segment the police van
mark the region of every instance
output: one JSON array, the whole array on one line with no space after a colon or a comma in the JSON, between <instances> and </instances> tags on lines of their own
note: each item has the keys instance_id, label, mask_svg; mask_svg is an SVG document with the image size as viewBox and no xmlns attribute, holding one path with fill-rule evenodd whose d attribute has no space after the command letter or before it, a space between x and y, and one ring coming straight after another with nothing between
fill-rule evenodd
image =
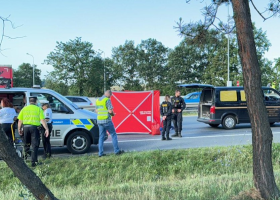
<instances>
[{"instance_id":1,"label":"police van","mask_svg":"<svg viewBox=\"0 0 280 200\"><path fill-rule=\"evenodd\" d=\"M250 123L249 115L247 109L247 104L244 89L243 87L215 87L211 85L203 84L183 84L178 87L191 88L203 88L199 104L198 111L198 116L197 121L202 122L208 124L212 127L218 127L221 123L224 129L231 129L235 128L236 124L245 123ZM267 109L270 125L272 125L276 122L280 122L280 93L274 89L267 87L262 87L263 92L264 96L264 101Z\"/></svg>"},{"instance_id":2,"label":"police van","mask_svg":"<svg viewBox=\"0 0 280 200\"><path fill-rule=\"evenodd\" d=\"M69 151L74 154L81 154L87 152L92 144L98 144L99 136L99 131L97 123L97 114L80 108L65 97L58 93L52 90L47 89L33 88L10 88L6 89L2 88L0 90L0 99L6 97L13 103L14 107L20 109L29 104L29 96L36 96L38 100L38 106L42 107L41 106L40 101L48 101L53 113L53 129L51 133L50 141L52 146L57 146L61 147L66 145Z\"/></svg>"}]
</instances>

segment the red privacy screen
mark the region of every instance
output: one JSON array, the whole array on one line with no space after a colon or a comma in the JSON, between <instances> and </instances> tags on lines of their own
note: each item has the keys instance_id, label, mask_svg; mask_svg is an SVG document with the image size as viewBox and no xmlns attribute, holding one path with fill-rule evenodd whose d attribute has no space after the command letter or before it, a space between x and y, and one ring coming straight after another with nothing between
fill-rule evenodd
<instances>
[{"instance_id":1,"label":"red privacy screen","mask_svg":"<svg viewBox=\"0 0 280 200\"><path fill-rule=\"evenodd\" d=\"M113 92L111 99L114 108L114 112L117 114L113 118L113 120L117 133L140 133L159 134L160 117L159 106L160 108L159 101L160 91L140 91L142 92L134 91L130 91L128 92Z\"/></svg>"}]
</instances>

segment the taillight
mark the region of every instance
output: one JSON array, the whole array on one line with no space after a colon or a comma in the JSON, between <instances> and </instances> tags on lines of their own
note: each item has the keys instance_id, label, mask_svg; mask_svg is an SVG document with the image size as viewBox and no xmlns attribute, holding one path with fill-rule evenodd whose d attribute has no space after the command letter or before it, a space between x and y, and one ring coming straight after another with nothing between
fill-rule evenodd
<instances>
[{"instance_id":1,"label":"taillight","mask_svg":"<svg viewBox=\"0 0 280 200\"><path fill-rule=\"evenodd\" d=\"M215 114L215 106L211 106L210 110L210 114Z\"/></svg>"},{"instance_id":2,"label":"taillight","mask_svg":"<svg viewBox=\"0 0 280 200\"><path fill-rule=\"evenodd\" d=\"M93 105L91 102L90 105Z\"/></svg>"}]
</instances>

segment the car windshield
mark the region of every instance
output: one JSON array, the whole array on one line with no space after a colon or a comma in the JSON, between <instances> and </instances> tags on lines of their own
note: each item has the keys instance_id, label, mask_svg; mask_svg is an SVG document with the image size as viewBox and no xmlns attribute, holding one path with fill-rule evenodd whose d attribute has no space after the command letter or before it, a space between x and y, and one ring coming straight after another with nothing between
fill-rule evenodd
<instances>
[{"instance_id":1,"label":"car windshield","mask_svg":"<svg viewBox=\"0 0 280 200\"><path fill-rule=\"evenodd\" d=\"M192 94L193 93L188 93L190 94L187 94L184 98L188 99Z\"/></svg>"}]
</instances>

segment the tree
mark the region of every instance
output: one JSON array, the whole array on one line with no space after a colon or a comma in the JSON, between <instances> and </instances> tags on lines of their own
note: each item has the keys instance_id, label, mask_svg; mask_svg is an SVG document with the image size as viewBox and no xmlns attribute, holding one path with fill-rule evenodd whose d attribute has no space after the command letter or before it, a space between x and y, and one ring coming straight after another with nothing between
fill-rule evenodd
<instances>
[{"instance_id":1,"label":"tree","mask_svg":"<svg viewBox=\"0 0 280 200\"><path fill-rule=\"evenodd\" d=\"M119 74L122 74L117 82L119 86L123 86L126 90L142 90L143 88L140 83L141 81L139 77L138 66L138 50L133 41L126 41L124 45L120 45L119 47L114 47L112 50L112 59L114 63L113 67L115 72Z\"/></svg>"},{"instance_id":2,"label":"tree","mask_svg":"<svg viewBox=\"0 0 280 200\"><path fill-rule=\"evenodd\" d=\"M80 37L65 43L61 42L57 42L56 49L47 56L45 63L53 66L55 75L57 80L60 80L67 85L68 85L72 94L76 94L81 96L94 93L90 92L95 90L96 85L101 86L100 84L103 72L103 65L101 60L98 55L93 49L93 45L89 42L83 42ZM99 87L98 91L103 91Z\"/></svg>"},{"instance_id":3,"label":"tree","mask_svg":"<svg viewBox=\"0 0 280 200\"><path fill-rule=\"evenodd\" d=\"M150 38L151 39L144 40L137 46L138 50L138 63L137 70L141 79L141 81L145 87L145 90L148 90L163 89L165 85L162 83L166 82L167 72L168 71L167 66L167 61L169 49L162 44L162 43Z\"/></svg>"},{"instance_id":4,"label":"tree","mask_svg":"<svg viewBox=\"0 0 280 200\"><path fill-rule=\"evenodd\" d=\"M2 128L2 125L0 125L0 156L5 162L8 166L13 172L14 174L21 182L23 184L28 188L36 199L41 200L55 200L57 199L52 193L42 182L38 176L29 168L28 167L24 161L20 158L18 156L15 149L9 142L7 137ZM0 52L2 51L1 47L3 39L5 36L4 31L5 23L7 22L11 23L12 22L8 19L0 16L1 21L2 19L3 29L2 36L0 42Z\"/></svg>"},{"instance_id":5,"label":"tree","mask_svg":"<svg viewBox=\"0 0 280 200\"><path fill-rule=\"evenodd\" d=\"M14 87L26 87L28 88L33 87L33 67L28 63L24 63L19 66L18 70L14 70L13 75L13 81ZM42 83L41 78L40 80L41 70L36 68L36 65L34 71L35 83L37 85L41 85Z\"/></svg>"},{"instance_id":6,"label":"tree","mask_svg":"<svg viewBox=\"0 0 280 200\"><path fill-rule=\"evenodd\" d=\"M50 72L46 77L47 77L45 81L45 87L49 89L51 89L63 95L68 95L69 91L69 86L65 84L62 80L57 79L57 78L54 72Z\"/></svg>"},{"instance_id":7,"label":"tree","mask_svg":"<svg viewBox=\"0 0 280 200\"><path fill-rule=\"evenodd\" d=\"M256 45L254 37L253 27L251 17L249 4L249 0L213 0L213 3L204 10L206 22L201 24L202 30L208 29L212 24L213 26L216 16L217 10L221 4L227 2L232 4L238 44L239 48L239 56L241 61L244 80L244 88L247 100L247 107L251 122L252 130L253 162L253 173L254 185L264 199L274 199L280 197L280 194L275 181L272 163L272 140L273 138L271 129L269 124L267 112L265 105L264 106L261 78L261 70L256 49ZM280 2L271 0L269 6L268 11L269 11L276 15L280 12ZM179 25L180 32L187 35L191 33L192 24L186 25L180 22ZM230 31L228 27L223 26L225 30ZM256 9L253 0L251 0L252 5ZM260 11L259 14L263 17Z\"/></svg>"}]
</instances>

